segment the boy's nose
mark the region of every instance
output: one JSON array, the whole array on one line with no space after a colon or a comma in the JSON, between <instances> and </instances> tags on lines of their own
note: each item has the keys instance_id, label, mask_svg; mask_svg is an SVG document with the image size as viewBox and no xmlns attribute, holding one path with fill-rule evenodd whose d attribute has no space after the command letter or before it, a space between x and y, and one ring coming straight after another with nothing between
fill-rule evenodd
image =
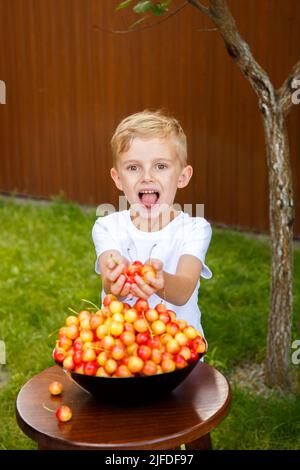
<instances>
[{"instance_id":1,"label":"boy's nose","mask_svg":"<svg viewBox=\"0 0 300 470\"><path fill-rule=\"evenodd\" d=\"M151 172L151 170L144 170L142 177L142 180L146 182L153 181L153 176Z\"/></svg>"},{"instance_id":2,"label":"boy's nose","mask_svg":"<svg viewBox=\"0 0 300 470\"><path fill-rule=\"evenodd\" d=\"M149 176L150 177L143 177L142 180L144 182L152 182L155 180L153 178Z\"/></svg>"}]
</instances>

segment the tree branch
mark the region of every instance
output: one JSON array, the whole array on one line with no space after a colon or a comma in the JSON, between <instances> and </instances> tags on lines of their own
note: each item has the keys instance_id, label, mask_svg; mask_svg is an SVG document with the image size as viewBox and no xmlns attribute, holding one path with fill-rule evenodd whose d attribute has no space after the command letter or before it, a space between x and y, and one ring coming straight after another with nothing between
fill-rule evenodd
<instances>
[{"instance_id":1,"label":"tree branch","mask_svg":"<svg viewBox=\"0 0 300 470\"><path fill-rule=\"evenodd\" d=\"M195 31L200 32L213 32L218 31L218 28L200 28L202 29L198 29Z\"/></svg>"},{"instance_id":2,"label":"tree branch","mask_svg":"<svg viewBox=\"0 0 300 470\"><path fill-rule=\"evenodd\" d=\"M210 17L211 17L211 14L210 9L201 4L198 0L188 0L188 2L199 10L206 15Z\"/></svg>"},{"instance_id":3,"label":"tree branch","mask_svg":"<svg viewBox=\"0 0 300 470\"><path fill-rule=\"evenodd\" d=\"M280 108L284 115L287 116L292 106L293 106L292 95L296 90L295 86L293 87L295 80L300 81L300 59L294 66L291 72L280 88L276 92L277 97Z\"/></svg>"},{"instance_id":4,"label":"tree branch","mask_svg":"<svg viewBox=\"0 0 300 470\"><path fill-rule=\"evenodd\" d=\"M196 8L209 16L218 29L224 41L227 51L230 56L236 63L255 91L259 99L260 110L264 113L266 112L266 107L276 107L275 91L267 73L258 63L255 59L248 44L244 41L240 35L235 21L228 7L226 0L208 0L209 8L204 7L196 0L187 0Z\"/></svg>"},{"instance_id":5,"label":"tree branch","mask_svg":"<svg viewBox=\"0 0 300 470\"><path fill-rule=\"evenodd\" d=\"M156 22L146 26L138 28L131 28L124 30L114 30L103 28L99 26L93 25L93 29L94 29L115 34L127 34L132 32L136 32L151 28L160 24L166 21L177 14L184 8L188 5L189 0L186 0L185 2L167 16Z\"/></svg>"}]
</instances>

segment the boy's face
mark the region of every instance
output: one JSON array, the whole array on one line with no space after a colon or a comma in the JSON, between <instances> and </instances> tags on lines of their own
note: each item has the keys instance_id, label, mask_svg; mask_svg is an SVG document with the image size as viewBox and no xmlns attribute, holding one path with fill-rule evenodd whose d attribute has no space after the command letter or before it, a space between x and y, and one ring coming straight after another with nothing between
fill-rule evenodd
<instances>
[{"instance_id":1,"label":"boy's face","mask_svg":"<svg viewBox=\"0 0 300 470\"><path fill-rule=\"evenodd\" d=\"M130 205L144 213L146 208L147 214L155 212L165 212L166 209L171 207L174 201L177 189L187 186L192 175L193 170L190 165L184 166L177 154L177 147L172 137L162 139L157 137L143 139L139 137L135 137L128 151L118 156L118 161L116 167L111 169L111 175L118 189L123 191Z\"/></svg>"}]
</instances>

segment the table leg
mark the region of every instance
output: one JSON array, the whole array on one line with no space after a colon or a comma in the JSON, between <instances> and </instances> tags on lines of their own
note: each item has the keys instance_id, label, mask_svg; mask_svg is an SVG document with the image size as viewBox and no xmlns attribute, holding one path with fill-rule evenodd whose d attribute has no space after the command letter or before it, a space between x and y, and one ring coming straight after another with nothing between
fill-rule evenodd
<instances>
[{"instance_id":1,"label":"table leg","mask_svg":"<svg viewBox=\"0 0 300 470\"><path fill-rule=\"evenodd\" d=\"M210 450L212 449L212 445L211 440L210 433L208 433L200 438L185 444L187 450Z\"/></svg>"}]
</instances>

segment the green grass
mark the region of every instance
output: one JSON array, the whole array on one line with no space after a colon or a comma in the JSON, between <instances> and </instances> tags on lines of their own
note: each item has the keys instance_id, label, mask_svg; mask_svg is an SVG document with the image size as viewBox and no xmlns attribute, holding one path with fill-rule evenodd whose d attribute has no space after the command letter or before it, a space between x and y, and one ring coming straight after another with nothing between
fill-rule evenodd
<instances>
[{"instance_id":1,"label":"green grass","mask_svg":"<svg viewBox=\"0 0 300 470\"><path fill-rule=\"evenodd\" d=\"M16 396L21 386L33 375L52 364L51 354L55 335L48 340L49 333L60 327L68 312L68 307L78 308L84 305L80 299L86 298L99 304L100 282L94 271L95 252L91 238L91 229L95 219L95 210L83 211L79 206L58 200L46 205L23 204L0 197L0 257L1 261L0 280L0 339L5 341L7 350L7 365L4 370L9 372L9 381L0 388L0 449L35 449L36 445L20 431L16 423L14 409ZM208 360L227 374L236 366L244 362L261 362L265 355L268 309L270 268L270 249L266 242L250 238L237 232L213 228L213 239L206 259L214 274L210 281L201 281L199 300L202 313L202 321L209 344ZM263 398L237 387L233 387L233 401L229 415L212 434L214 449L294 449L300 447L300 393L281 398L275 394L268 398ZM295 297L294 312L300 312L300 251L295 251ZM300 318L294 315L293 338L300 338Z\"/></svg>"}]
</instances>

